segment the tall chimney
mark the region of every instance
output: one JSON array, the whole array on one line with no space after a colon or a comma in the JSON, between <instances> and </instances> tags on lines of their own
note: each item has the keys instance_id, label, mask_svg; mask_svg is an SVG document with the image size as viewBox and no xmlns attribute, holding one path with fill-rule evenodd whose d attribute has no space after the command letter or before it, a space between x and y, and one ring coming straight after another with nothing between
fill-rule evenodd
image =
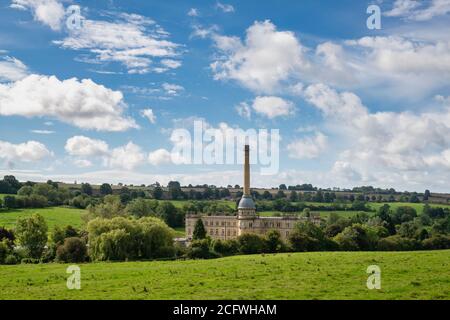
<instances>
[{"instance_id":1,"label":"tall chimney","mask_svg":"<svg viewBox=\"0 0 450 320\"><path fill-rule=\"evenodd\" d=\"M245 153L244 172L244 195L249 196L250 196L250 173L249 154L249 145L245 145L245 150L244 148Z\"/></svg>"}]
</instances>

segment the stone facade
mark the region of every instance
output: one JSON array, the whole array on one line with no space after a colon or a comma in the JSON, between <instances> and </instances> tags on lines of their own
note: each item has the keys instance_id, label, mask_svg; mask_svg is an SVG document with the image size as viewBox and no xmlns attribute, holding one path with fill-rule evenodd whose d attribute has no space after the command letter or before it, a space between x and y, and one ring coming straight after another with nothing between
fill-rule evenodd
<instances>
[{"instance_id":1,"label":"stone facade","mask_svg":"<svg viewBox=\"0 0 450 320\"><path fill-rule=\"evenodd\" d=\"M186 235L188 240L192 239L194 229L197 221L201 219L207 232L207 235L214 239L226 240L236 238L242 234L251 233L261 235L265 234L271 230L278 230L283 240L287 240L290 234L298 222L309 220L316 224L320 224L320 217L314 216L309 218L292 216L276 217L259 217L256 213L256 208L253 200L250 194L250 177L249 154L249 146L245 145L244 172L244 194L238 205L238 211L236 215L232 216L214 215L210 216L206 215L186 215Z\"/></svg>"},{"instance_id":2,"label":"stone facade","mask_svg":"<svg viewBox=\"0 0 450 320\"><path fill-rule=\"evenodd\" d=\"M207 232L207 235L214 239L226 240L235 238L243 234L248 233L263 235L272 230L278 230L283 240L287 240L292 231L297 223L308 220L308 218L291 216L281 217L258 217L260 216L247 217L243 219L238 216L217 216L195 215L188 215L186 218L186 234L188 239L192 239L192 237L195 225L198 219L201 219ZM320 217L311 217L310 220L314 223L320 224Z\"/></svg>"}]
</instances>

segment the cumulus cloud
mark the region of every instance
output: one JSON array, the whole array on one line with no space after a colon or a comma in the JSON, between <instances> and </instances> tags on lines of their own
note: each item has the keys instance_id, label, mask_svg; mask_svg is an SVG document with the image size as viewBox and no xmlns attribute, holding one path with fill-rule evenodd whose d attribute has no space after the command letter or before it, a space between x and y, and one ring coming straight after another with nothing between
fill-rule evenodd
<instances>
[{"instance_id":1,"label":"cumulus cloud","mask_svg":"<svg viewBox=\"0 0 450 320\"><path fill-rule=\"evenodd\" d=\"M315 136L296 140L287 145L287 149L291 158L298 159L313 159L319 157L327 149L328 145L328 138L324 134L320 132L316 132Z\"/></svg>"},{"instance_id":2,"label":"cumulus cloud","mask_svg":"<svg viewBox=\"0 0 450 320\"><path fill-rule=\"evenodd\" d=\"M73 161L81 166L79 167L83 167L91 166L86 162L93 163L86 159L90 157L100 159L103 166L114 168L118 168L127 170L131 170L143 163L145 159L145 156L141 148L134 143L130 142L125 145L110 149L109 145L104 141L83 136L75 136L70 138L66 142L65 149L68 154L77 158Z\"/></svg>"},{"instance_id":3,"label":"cumulus cloud","mask_svg":"<svg viewBox=\"0 0 450 320\"><path fill-rule=\"evenodd\" d=\"M160 26L154 21L146 17L135 14L121 14L113 18L113 21L106 21L83 19L83 27L78 29L70 30L70 34L62 40L54 42L64 48L81 51L87 51L91 54L78 59L82 61L93 63L105 63L114 62L119 63L126 67L128 73L135 74L144 74L153 71L158 73L177 68L181 66L181 62L173 59L180 56L179 49L180 45L166 39L170 35Z\"/></svg>"},{"instance_id":4,"label":"cumulus cloud","mask_svg":"<svg viewBox=\"0 0 450 320\"><path fill-rule=\"evenodd\" d=\"M393 5L392 9L386 12L385 15L392 17L402 17L410 20L423 21L427 21L432 19L435 17L447 15L450 11L450 0L434 0L428 1L406 0L396 0Z\"/></svg>"},{"instance_id":5,"label":"cumulus cloud","mask_svg":"<svg viewBox=\"0 0 450 320\"><path fill-rule=\"evenodd\" d=\"M81 156L85 157L100 156L104 156L109 153L109 149L108 145L105 141L94 139L88 137L82 136L76 136L69 138L66 142L65 148L66 152L73 156Z\"/></svg>"},{"instance_id":6,"label":"cumulus cloud","mask_svg":"<svg viewBox=\"0 0 450 320\"><path fill-rule=\"evenodd\" d=\"M31 140L23 143L15 144L5 141L0 141L0 159L7 161L11 166L15 161L26 162L33 162L38 161L51 156L52 154L45 145L39 142Z\"/></svg>"},{"instance_id":7,"label":"cumulus cloud","mask_svg":"<svg viewBox=\"0 0 450 320\"><path fill-rule=\"evenodd\" d=\"M128 129L138 127L134 120L123 115L126 106L123 100L123 94L119 91L114 91L96 83L89 79L78 80L74 78L62 81L54 76L30 75L23 79L12 83L0 84L0 115L7 116L44 117L51 117L83 129L93 129L101 131L124 131Z\"/></svg>"},{"instance_id":8,"label":"cumulus cloud","mask_svg":"<svg viewBox=\"0 0 450 320\"><path fill-rule=\"evenodd\" d=\"M216 3L216 8L217 8L223 12L226 13L231 13L235 11L234 7L230 4L226 4L219 2Z\"/></svg>"},{"instance_id":9,"label":"cumulus cloud","mask_svg":"<svg viewBox=\"0 0 450 320\"><path fill-rule=\"evenodd\" d=\"M151 165L157 166L162 164L171 163L172 163L171 153L168 150L164 149L159 149L149 153L148 160Z\"/></svg>"},{"instance_id":10,"label":"cumulus cloud","mask_svg":"<svg viewBox=\"0 0 450 320\"><path fill-rule=\"evenodd\" d=\"M199 16L199 13L197 8L192 8L188 11L187 15L192 17L196 17Z\"/></svg>"},{"instance_id":11,"label":"cumulus cloud","mask_svg":"<svg viewBox=\"0 0 450 320\"><path fill-rule=\"evenodd\" d=\"M152 109L145 109L140 111L141 115L141 116L146 118L153 124L157 123L156 122L156 115L154 114Z\"/></svg>"},{"instance_id":12,"label":"cumulus cloud","mask_svg":"<svg viewBox=\"0 0 450 320\"><path fill-rule=\"evenodd\" d=\"M75 159L74 162L75 165L80 168L87 168L92 166L92 162L88 160L84 159Z\"/></svg>"},{"instance_id":13,"label":"cumulus cloud","mask_svg":"<svg viewBox=\"0 0 450 320\"><path fill-rule=\"evenodd\" d=\"M28 73L28 69L26 65L20 60L13 57L6 56L0 58L0 82L5 82L16 81L26 77Z\"/></svg>"},{"instance_id":14,"label":"cumulus cloud","mask_svg":"<svg viewBox=\"0 0 450 320\"><path fill-rule=\"evenodd\" d=\"M252 106L252 109L256 112L270 119L282 116L287 116L293 113L294 109L293 103L282 98L273 96L259 96L254 99Z\"/></svg>"},{"instance_id":15,"label":"cumulus cloud","mask_svg":"<svg viewBox=\"0 0 450 320\"><path fill-rule=\"evenodd\" d=\"M307 66L304 58L303 47L292 32L286 31L278 31L273 23L268 20L262 22L256 22L247 29L245 41L241 41L238 37L220 36L213 32L212 35L215 45L221 52L220 58L213 62L211 66L216 80L235 80L245 87L257 92L272 92L280 86L280 83L287 80Z\"/></svg>"},{"instance_id":16,"label":"cumulus cloud","mask_svg":"<svg viewBox=\"0 0 450 320\"><path fill-rule=\"evenodd\" d=\"M130 142L124 146L114 148L111 152L110 156L107 160L108 166L114 168L122 168L126 170L131 170L140 165L144 162L145 156L141 148L135 144Z\"/></svg>"},{"instance_id":17,"label":"cumulus cloud","mask_svg":"<svg viewBox=\"0 0 450 320\"><path fill-rule=\"evenodd\" d=\"M389 174L400 176L401 180L408 184L414 183L423 183L424 177L417 172L423 172L437 179L448 163L448 155L447 151L450 147L450 106L445 106L439 110L419 113L405 112L370 112L368 108L364 106L358 96L349 92L340 93L323 84L311 85L305 89L305 99L322 112L329 128L340 141L340 145L344 148L339 155L340 163L336 165L336 170L345 170L350 171L348 167L362 176L388 183L380 179L386 179Z\"/></svg>"},{"instance_id":18,"label":"cumulus cloud","mask_svg":"<svg viewBox=\"0 0 450 320\"><path fill-rule=\"evenodd\" d=\"M180 94L180 92L184 91L184 87L181 86L176 84L167 83L163 83L162 85L162 89L164 90L166 94L172 96L176 96Z\"/></svg>"},{"instance_id":19,"label":"cumulus cloud","mask_svg":"<svg viewBox=\"0 0 450 320\"><path fill-rule=\"evenodd\" d=\"M244 118L250 119L251 117L251 109L248 103L244 102L242 102L235 106L235 109L239 115L240 116Z\"/></svg>"},{"instance_id":20,"label":"cumulus cloud","mask_svg":"<svg viewBox=\"0 0 450 320\"><path fill-rule=\"evenodd\" d=\"M24 10L30 10L33 15L35 20L38 21L54 30L60 30L62 25L63 20L65 13L64 7L59 0L12 0L10 7L17 9Z\"/></svg>"}]
</instances>

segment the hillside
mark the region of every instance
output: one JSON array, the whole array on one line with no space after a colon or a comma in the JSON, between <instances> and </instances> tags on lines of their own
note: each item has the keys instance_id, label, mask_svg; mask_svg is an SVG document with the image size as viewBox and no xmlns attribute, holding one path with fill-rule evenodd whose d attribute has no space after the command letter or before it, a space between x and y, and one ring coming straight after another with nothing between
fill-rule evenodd
<instances>
[{"instance_id":1,"label":"hillside","mask_svg":"<svg viewBox=\"0 0 450 320\"><path fill-rule=\"evenodd\" d=\"M67 290L66 285L66 264L0 266L0 299L450 299L450 250L440 251L400 252L351 252L303 253L268 255L240 256L211 260L151 262L95 263L81 265L81 290ZM367 290L366 285L366 267L376 264L381 268L382 290Z\"/></svg>"}]
</instances>

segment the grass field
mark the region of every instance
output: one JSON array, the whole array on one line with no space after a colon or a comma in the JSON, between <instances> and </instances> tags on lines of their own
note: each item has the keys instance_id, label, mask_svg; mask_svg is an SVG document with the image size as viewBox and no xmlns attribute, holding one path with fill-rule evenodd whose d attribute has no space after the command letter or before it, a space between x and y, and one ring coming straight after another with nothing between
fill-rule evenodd
<instances>
[{"instance_id":1,"label":"grass field","mask_svg":"<svg viewBox=\"0 0 450 320\"><path fill-rule=\"evenodd\" d=\"M237 256L212 260L192 260L188 261L152 262L95 263L81 265L81 290L67 290L66 285L66 265L60 264L32 265L0 266L0 299L450 299L450 250L442 251L400 252L352 252L304 253L269 255ZM381 269L381 290L368 290L366 286L367 277L366 270L369 265L378 265Z\"/></svg>"},{"instance_id":2,"label":"grass field","mask_svg":"<svg viewBox=\"0 0 450 320\"><path fill-rule=\"evenodd\" d=\"M21 217L28 217L36 213L42 215L45 219L51 231L55 225L63 226L70 225L77 228L81 227L82 223L81 215L85 210L73 208L61 207L51 207L47 208L27 209L14 209L6 211L4 210L0 210L0 225L9 228L14 227L18 218Z\"/></svg>"}]
</instances>

